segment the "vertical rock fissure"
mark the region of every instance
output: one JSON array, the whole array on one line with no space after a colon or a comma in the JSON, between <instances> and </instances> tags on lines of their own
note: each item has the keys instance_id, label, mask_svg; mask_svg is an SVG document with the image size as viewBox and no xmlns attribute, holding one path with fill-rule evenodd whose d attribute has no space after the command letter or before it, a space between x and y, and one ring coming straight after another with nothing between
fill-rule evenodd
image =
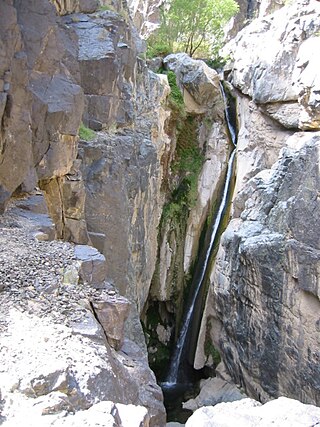
<instances>
[{"instance_id":1,"label":"vertical rock fissure","mask_svg":"<svg viewBox=\"0 0 320 427\"><path fill-rule=\"evenodd\" d=\"M192 325L192 319L196 302L205 278L210 259L221 221L226 207L232 175L235 156L235 149L231 154L228 165L228 169L221 202L212 227L210 241L205 252L205 257L201 267L199 276L196 278L196 282L194 288L194 292L186 312L183 323L172 358L168 375L165 383L168 385L175 385L181 380L181 367L182 361L185 356L185 349L187 340L187 336Z\"/></svg>"},{"instance_id":2,"label":"vertical rock fissure","mask_svg":"<svg viewBox=\"0 0 320 427\"><path fill-rule=\"evenodd\" d=\"M214 220L210 229L210 238L208 244L204 250L204 256L199 257L200 267L195 268L198 272L194 277L192 283L193 292L189 300L182 325L174 351L172 356L168 374L164 383L164 387L174 387L179 383L185 380L183 370L184 362L187 357L187 353L192 353L192 351L187 351L190 341L189 337L193 324L194 313L198 298L202 288L205 283L206 274L210 264L210 261L214 246L219 234L218 232L224 216L228 203L233 172L233 167L235 159L236 150L233 150L230 156L220 204L215 216ZM230 116L229 106L222 84L221 90L225 103L225 117L231 141L234 147L236 146L236 128L231 121Z\"/></svg>"}]
</instances>

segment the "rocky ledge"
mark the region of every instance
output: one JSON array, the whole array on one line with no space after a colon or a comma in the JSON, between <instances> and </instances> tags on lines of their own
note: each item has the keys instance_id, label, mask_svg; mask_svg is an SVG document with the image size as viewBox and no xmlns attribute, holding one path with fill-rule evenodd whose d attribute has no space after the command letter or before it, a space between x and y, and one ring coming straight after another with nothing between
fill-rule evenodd
<instances>
[{"instance_id":1,"label":"rocky ledge","mask_svg":"<svg viewBox=\"0 0 320 427\"><path fill-rule=\"evenodd\" d=\"M103 420L103 426L157 426L165 424L165 413L162 401L162 394L149 367L145 353L135 344L123 335L123 328L128 309L128 301L118 295L117 290L103 280L105 269L105 259L97 250L88 246L75 245L59 241L45 241L48 235L42 231L37 230L36 219L45 218L45 214L34 213L20 206L31 208L29 202L19 200L19 208L13 203L1 218L1 233L0 244L2 254L0 269L2 288L0 292L0 320L1 336L0 367L1 422L6 426L96 425L96 420Z\"/></svg>"}]
</instances>

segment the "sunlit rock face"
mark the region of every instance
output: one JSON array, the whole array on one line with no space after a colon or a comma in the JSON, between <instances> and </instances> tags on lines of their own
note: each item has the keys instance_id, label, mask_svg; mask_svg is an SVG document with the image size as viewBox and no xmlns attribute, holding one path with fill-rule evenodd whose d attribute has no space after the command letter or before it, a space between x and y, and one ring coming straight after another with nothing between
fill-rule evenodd
<instances>
[{"instance_id":1,"label":"sunlit rock face","mask_svg":"<svg viewBox=\"0 0 320 427\"><path fill-rule=\"evenodd\" d=\"M298 399L303 402L319 405L320 388L319 377L319 239L315 230L320 217L319 190L319 83L317 67L314 62L313 48L318 42L320 2L309 0L287 5L273 14L255 20L243 30L229 46L234 60L227 77L236 89L239 128L238 141L237 178L230 223L222 237L216 261L211 274L209 292L198 344L195 365L198 369L208 362L203 346L209 337L220 350L227 367L236 382L244 387L248 394L263 401L282 395Z\"/></svg>"},{"instance_id":2,"label":"sunlit rock face","mask_svg":"<svg viewBox=\"0 0 320 427\"><path fill-rule=\"evenodd\" d=\"M207 321L203 325L203 333L208 332L221 351L225 362L234 379L251 395L263 400L284 394L307 403L319 405L319 262L319 239L315 231L320 213L318 190L320 182L319 167L319 154L320 134L298 134L287 140L287 147L282 150L279 160L271 170L265 170L251 179L235 199L236 210L241 216L232 220L223 236L212 277L205 317ZM201 355L196 362L201 365Z\"/></svg>"},{"instance_id":3,"label":"sunlit rock face","mask_svg":"<svg viewBox=\"0 0 320 427\"><path fill-rule=\"evenodd\" d=\"M164 2L164 0L129 0L127 1L129 9L131 15L135 26L138 30L143 38L146 39L159 27L160 21L160 17L159 8Z\"/></svg>"},{"instance_id":4,"label":"sunlit rock face","mask_svg":"<svg viewBox=\"0 0 320 427\"><path fill-rule=\"evenodd\" d=\"M268 426L273 424L285 427L289 427L300 424L304 426L315 425L320 421L320 409L312 405L304 405L294 400L282 397L262 405L251 399L244 399L239 402L223 403L216 406L204 407L198 410L187 420L186 427L196 427L200 426L213 427L232 427L236 425L248 427L259 427Z\"/></svg>"},{"instance_id":5,"label":"sunlit rock face","mask_svg":"<svg viewBox=\"0 0 320 427\"><path fill-rule=\"evenodd\" d=\"M243 30L237 36L226 49L233 59L232 74L232 82L234 86L262 107L264 112L285 127L306 130L316 130L320 128L319 115L319 76L313 52L319 48L320 39L317 35L320 28L319 16L320 10L320 3L315 0L301 0L285 7L270 15L256 20Z\"/></svg>"},{"instance_id":6,"label":"sunlit rock face","mask_svg":"<svg viewBox=\"0 0 320 427\"><path fill-rule=\"evenodd\" d=\"M258 17L262 17L275 11L279 9L285 5L285 0L238 0L237 2L239 6L239 11L228 23L225 28L225 36L226 40L229 40L237 35L237 33L251 22Z\"/></svg>"}]
</instances>

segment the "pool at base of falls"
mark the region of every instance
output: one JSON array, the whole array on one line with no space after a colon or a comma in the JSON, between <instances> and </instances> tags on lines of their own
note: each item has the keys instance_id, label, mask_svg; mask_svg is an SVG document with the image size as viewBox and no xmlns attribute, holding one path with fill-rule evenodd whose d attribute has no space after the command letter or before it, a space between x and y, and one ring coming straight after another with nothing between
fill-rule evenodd
<instances>
[{"instance_id":1,"label":"pool at base of falls","mask_svg":"<svg viewBox=\"0 0 320 427\"><path fill-rule=\"evenodd\" d=\"M191 410L183 409L182 407L182 403L190 399L195 397L199 392L199 383L194 384L194 383L183 384L179 383L164 382L159 384L162 389L164 397L164 403L166 408L167 414L167 422L178 422L184 424L187 420L193 413Z\"/></svg>"}]
</instances>

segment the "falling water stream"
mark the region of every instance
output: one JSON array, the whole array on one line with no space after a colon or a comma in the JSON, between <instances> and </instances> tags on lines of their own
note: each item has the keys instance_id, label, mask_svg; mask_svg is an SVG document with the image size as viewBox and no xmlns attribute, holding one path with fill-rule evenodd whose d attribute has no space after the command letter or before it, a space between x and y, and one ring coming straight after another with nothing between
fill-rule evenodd
<instances>
[{"instance_id":1,"label":"falling water stream","mask_svg":"<svg viewBox=\"0 0 320 427\"><path fill-rule=\"evenodd\" d=\"M175 388L182 383L182 362L185 357L189 349L185 348L188 342L187 338L192 322L195 306L201 289L205 281L206 275L215 241L217 237L219 228L228 204L228 197L233 174L233 167L235 158L236 150L234 149L231 154L229 159L226 177L225 181L220 205L211 228L210 239L206 249L205 256L201 258L202 264L198 273L196 283L194 284L193 293L185 315L172 358L168 374L164 383L162 383L162 387L167 390ZM221 91L225 105L225 116L231 140L234 147L236 146L236 128L231 124L230 112L230 108L223 88L221 84Z\"/></svg>"},{"instance_id":2,"label":"falling water stream","mask_svg":"<svg viewBox=\"0 0 320 427\"><path fill-rule=\"evenodd\" d=\"M229 189L232 176L233 166L236 151L234 149L230 156L228 164L227 176L225 181L222 199L214 222L212 228L210 240L202 266L200 275L196 285L190 305L184 318L183 325L181 330L179 336L172 359L167 379L164 385L168 387L175 385L179 382L179 369L186 339L193 313L195 304L200 290L204 281L212 250L227 202Z\"/></svg>"}]
</instances>

